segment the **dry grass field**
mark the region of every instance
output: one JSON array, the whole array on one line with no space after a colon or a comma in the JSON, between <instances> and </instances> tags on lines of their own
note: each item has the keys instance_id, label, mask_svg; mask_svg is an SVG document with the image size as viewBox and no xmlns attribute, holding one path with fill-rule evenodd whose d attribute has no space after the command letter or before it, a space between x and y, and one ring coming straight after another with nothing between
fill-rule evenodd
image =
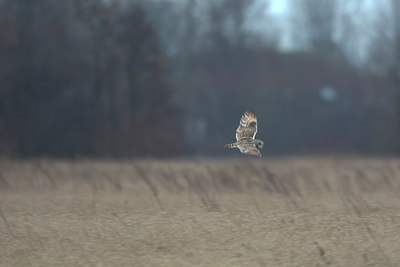
<instances>
[{"instance_id":1,"label":"dry grass field","mask_svg":"<svg viewBox=\"0 0 400 267\"><path fill-rule=\"evenodd\" d=\"M326 266L400 266L400 160L390 159L293 158L289 159L243 159L230 160L118 161L58 161L52 160L18 161L0 160L0 266Z\"/></svg>"}]
</instances>

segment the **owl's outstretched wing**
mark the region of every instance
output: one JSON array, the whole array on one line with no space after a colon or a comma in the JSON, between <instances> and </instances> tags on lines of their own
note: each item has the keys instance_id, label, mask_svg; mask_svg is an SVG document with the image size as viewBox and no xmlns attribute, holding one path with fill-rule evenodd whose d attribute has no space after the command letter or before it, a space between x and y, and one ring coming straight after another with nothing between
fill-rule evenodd
<instances>
[{"instance_id":1,"label":"owl's outstretched wing","mask_svg":"<svg viewBox=\"0 0 400 267\"><path fill-rule=\"evenodd\" d=\"M239 145L238 147L241 152L241 153L253 155L260 157L261 157L261 153L260 152L255 146L246 144L247 145Z\"/></svg>"},{"instance_id":2,"label":"owl's outstretched wing","mask_svg":"<svg viewBox=\"0 0 400 267\"><path fill-rule=\"evenodd\" d=\"M245 137L249 137L254 139L257 132L257 119L254 110L247 109L245 112L242 116L240 121L239 126L236 131L236 137L237 141L238 141Z\"/></svg>"}]
</instances>

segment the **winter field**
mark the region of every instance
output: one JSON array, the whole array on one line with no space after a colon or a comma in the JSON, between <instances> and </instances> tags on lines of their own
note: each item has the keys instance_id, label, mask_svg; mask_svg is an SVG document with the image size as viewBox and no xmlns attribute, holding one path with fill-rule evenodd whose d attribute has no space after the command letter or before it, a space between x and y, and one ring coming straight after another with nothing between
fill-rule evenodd
<instances>
[{"instance_id":1,"label":"winter field","mask_svg":"<svg viewBox=\"0 0 400 267\"><path fill-rule=\"evenodd\" d=\"M225 160L186 160L94 161L90 160L70 161L41 160L31 161L0 160L0 266L297 266L400 266L400 159L314 158L255 159L245 158Z\"/></svg>"}]
</instances>

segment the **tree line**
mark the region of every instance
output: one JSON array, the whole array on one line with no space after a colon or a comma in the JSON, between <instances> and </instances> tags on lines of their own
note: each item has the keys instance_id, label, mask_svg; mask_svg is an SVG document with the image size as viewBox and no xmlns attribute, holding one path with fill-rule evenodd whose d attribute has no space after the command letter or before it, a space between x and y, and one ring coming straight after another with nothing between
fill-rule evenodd
<instances>
[{"instance_id":1,"label":"tree line","mask_svg":"<svg viewBox=\"0 0 400 267\"><path fill-rule=\"evenodd\" d=\"M160 43L153 29L146 19L146 13L140 5L132 5L126 10L121 10L115 5L106 5L98 1L67 1L57 2L49 0L23 0L19 1L3 1L1 13L1 37L0 120L2 148L4 152L24 156L74 156L79 155L132 156L145 154L160 155L179 153L180 130L177 124L179 109L172 99L175 89L167 79L167 66Z\"/></svg>"},{"instance_id":2,"label":"tree line","mask_svg":"<svg viewBox=\"0 0 400 267\"><path fill-rule=\"evenodd\" d=\"M292 40L300 46L296 51L286 52L279 47L280 34L273 17L259 11L268 7L268 1L221 0L217 1L115 1L77 0L62 1L46 0L2 0L0 6L0 154L25 157L46 156L68 157L85 156L117 157L199 155L224 155L223 144L232 140L241 114L247 108L255 108L259 118L259 137L266 141L266 154L322 153L398 153L399 87L398 71L400 58L397 53L400 33L394 24L394 35L380 37L391 46L383 50L379 49L379 42L372 42L367 62L374 64L378 69L355 65L348 50L351 45L342 41L350 39L356 32L341 31L341 38L335 38L340 1L290 1L297 11L291 18L294 25L303 27L302 36L296 30ZM348 31L355 22L343 13L340 21L348 22ZM263 24L263 34L254 30L260 20ZM395 12L388 23L398 19ZM381 28L389 24L377 24Z\"/></svg>"}]
</instances>

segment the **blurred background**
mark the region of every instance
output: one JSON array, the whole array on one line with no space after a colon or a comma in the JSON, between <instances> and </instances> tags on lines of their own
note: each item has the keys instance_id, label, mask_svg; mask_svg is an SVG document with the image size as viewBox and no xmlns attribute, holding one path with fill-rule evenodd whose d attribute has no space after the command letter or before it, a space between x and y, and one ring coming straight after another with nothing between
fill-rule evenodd
<instances>
[{"instance_id":1,"label":"blurred background","mask_svg":"<svg viewBox=\"0 0 400 267\"><path fill-rule=\"evenodd\" d=\"M258 116L259 129L257 137L265 141L264 155L357 154L400 155L400 1L394 0L197 0L0 0L0 155L15 157L143 157L224 156L239 155L239 151L224 151L223 145L232 141L242 113L248 108L254 108Z\"/></svg>"}]
</instances>

